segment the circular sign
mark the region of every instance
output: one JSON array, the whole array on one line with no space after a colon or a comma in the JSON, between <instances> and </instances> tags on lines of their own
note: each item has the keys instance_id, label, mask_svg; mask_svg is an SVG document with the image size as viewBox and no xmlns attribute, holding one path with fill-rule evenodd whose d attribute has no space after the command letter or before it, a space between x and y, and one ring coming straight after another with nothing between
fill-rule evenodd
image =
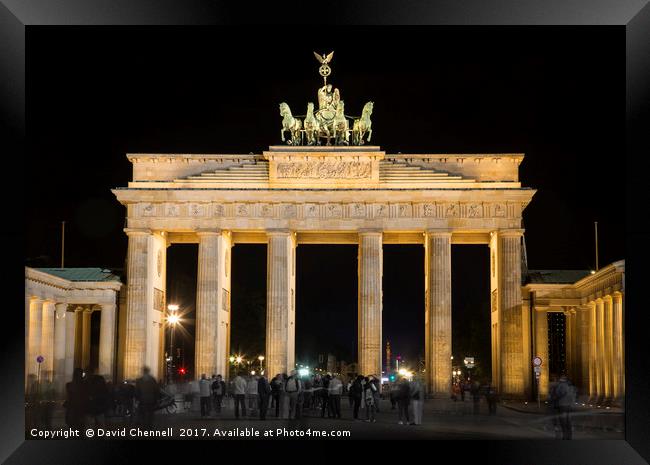
<instances>
[{"instance_id":1,"label":"circular sign","mask_svg":"<svg viewBox=\"0 0 650 465\"><path fill-rule=\"evenodd\" d=\"M533 360L533 365L536 366L541 366L542 364L542 359L539 357L535 357Z\"/></svg>"},{"instance_id":2,"label":"circular sign","mask_svg":"<svg viewBox=\"0 0 650 465\"><path fill-rule=\"evenodd\" d=\"M39 364L43 362L44 361L44 357L42 355L38 355L36 359L37 363L39 363Z\"/></svg>"}]
</instances>

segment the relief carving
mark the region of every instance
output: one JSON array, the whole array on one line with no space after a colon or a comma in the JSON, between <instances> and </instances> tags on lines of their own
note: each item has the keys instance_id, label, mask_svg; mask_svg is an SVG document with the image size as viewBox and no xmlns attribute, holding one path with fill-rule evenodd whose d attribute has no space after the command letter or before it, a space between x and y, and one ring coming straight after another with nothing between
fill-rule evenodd
<instances>
[{"instance_id":1,"label":"relief carving","mask_svg":"<svg viewBox=\"0 0 650 465\"><path fill-rule=\"evenodd\" d=\"M407 204L400 204L398 208L398 213L400 217L407 217L412 216L411 207L411 205Z\"/></svg>"},{"instance_id":2,"label":"relief carving","mask_svg":"<svg viewBox=\"0 0 650 465\"><path fill-rule=\"evenodd\" d=\"M302 162L285 162L277 164L277 178L307 178L326 179L341 178L345 179L370 178L372 170L371 162L343 161L306 161Z\"/></svg>"},{"instance_id":3,"label":"relief carving","mask_svg":"<svg viewBox=\"0 0 650 465\"><path fill-rule=\"evenodd\" d=\"M196 204L191 204L189 208L190 216L198 217L204 215L204 209L202 205Z\"/></svg>"},{"instance_id":4,"label":"relief carving","mask_svg":"<svg viewBox=\"0 0 650 465\"><path fill-rule=\"evenodd\" d=\"M427 217L431 217L435 216L435 206L432 204L425 204L423 208L423 216Z\"/></svg>"},{"instance_id":5,"label":"relief carving","mask_svg":"<svg viewBox=\"0 0 650 465\"><path fill-rule=\"evenodd\" d=\"M173 217L178 216L179 212L179 207L175 204L168 204L166 207L166 216L170 216Z\"/></svg>"},{"instance_id":6,"label":"relief carving","mask_svg":"<svg viewBox=\"0 0 650 465\"><path fill-rule=\"evenodd\" d=\"M468 207L468 217L477 217L481 216L481 205L479 204L470 204Z\"/></svg>"},{"instance_id":7,"label":"relief carving","mask_svg":"<svg viewBox=\"0 0 650 465\"><path fill-rule=\"evenodd\" d=\"M297 213L296 206L292 204L291 205L287 205L283 206L282 212L282 216L285 218L291 218L296 217Z\"/></svg>"},{"instance_id":8,"label":"relief carving","mask_svg":"<svg viewBox=\"0 0 650 465\"><path fill-rule=\"evenodd\" d=\"M342 209L341 205L337 204L329 204L327 207L327 216L330 217L341 217L342 215Z\"/></svg>"},{"instance_id":9,"label":"relief carving","mask_svg":"<svg viewBox=\"0 0 650 465\"><path fill-rule=\"evenodd\" d=\"M264 217L269 217L273 216L273 206L269 204L264 204L262 207L261 211L261 215Z\"/></svg>"},{"instance_id":10,"label":"relief carving","mask_svg":"<svg viewBox=\"0 0 650 465\"><path fill-rule=\"evenodd\" d=\"M154 216L155 212L154 206L151 204L144 204L143 207L143 216Z\"/></svg>"},{"instance_id":11,"label":"relief carving","mask_svg":"<svg viewBox=\"0 0 650 465\"><path fill-rule=\"evenodd\" d=\"M382 204L376 206L375 216L381 218L388 217L389 212L388 205L384 204Z\"/></svg>"},{"instance_id":12,"label":"relief carving","mask_svg":"<svg viewBox=\"0 0 650 465\"><path fill-rule=\"evenodd\" d=\"M506 213L506 212L505 208L503 204L495 204L494 209L494 216L497 217L504 217Z\"/></svg>"},{"instance_id":13,"label":"relief carving","mask_svg":"<svg viewBox=\"0 0 650 465\"><path fill-rule=\"evenodd\" d=\"M319 214L318 207L319 206L312 204L308 205L306 205L306 210L305 216L308 217L318 217Z\"/></svg>"},{"instance_id":14,"label":"relief carving","mask_svg":"<svg viewBox=\"0 0 650 465\"><path fill-rule=\"evenodd\" d=\"M445 216L448 217L458 217L458 208L457 204L448 204L446 207L445 212Z\"/></svg>"},{"instance_id":15,"label":"relief carving","mask_svg":"<svg viewBox=\"0 0 650 465\"><path fill-rule=\"evenodd\" d=\"M223 217L225 212L225 209L223 205L216 204L215 206L214 204L213 215L219 217Z\"/></svg>"},{"instance_id":16,"label":"relief carving","mask_svg":"<svg viewBox=\"0 0 650 465\"><path fill-rule=\"evenodd\" d=\"M350 206L350 216L358 218L365 217L366 215L365 205L357 203Z\"/></svg>"},{"instance_id":17,"label":"relief carving","mask_svg":"<svg viewBox=\"0 0 650 465\"><path fill-rule=\"evenodd\" d=\"M237 206L237 211L236 209L237 215L238 216L248 216L249 214L249 206L246 204L241 204Z\"/></svg>"}]
</instances>

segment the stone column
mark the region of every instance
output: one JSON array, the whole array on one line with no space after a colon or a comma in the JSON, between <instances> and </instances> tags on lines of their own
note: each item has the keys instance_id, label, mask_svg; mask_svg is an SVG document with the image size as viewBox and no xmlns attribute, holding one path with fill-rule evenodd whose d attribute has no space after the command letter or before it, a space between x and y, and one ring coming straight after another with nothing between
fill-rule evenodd
<instances>
[{"instance_id":1,"label":"stone column","mask_svg":"<svg viewBox=\"0 0 650 465\"><path fill-rule=\"evenodd\" d=\"M573 380L573 371L572 367L573 357L573 350L572 345L573 341L572 334L572 326L571 315L570 311L565 308L563 313L565 317L565 332L564 336L565 344L565 369L567 373L571 380Z\"/></svg>"},{"instance_id":2,"label":"stone column","mask_svg":"<svg viewBox=\"0 0 650 465\"><path fill-rule=\"evenodd\" d=\"M579 391L581 396L585 394L589 393L589 365L590 361L589 356L590 315L590 307L586 306L579 306L577 309L578 333L579 357Z\"/></svg>"},{"instance_id":3,"label":"stone column","mask_svg":"<svg viewBox=\"0 0 650 465\"><path fill-rule=\"evenodd\" d=\"M595 356L596 378L596 386L597 398L596 402L600 403L604 400L605 376L605 361L604 332L604 301L600 298L596 300L596 343Z\"/></svg>"},{"instance_id":4,"label":"stone column","mask_svg":"<svg viewBox=\"0 0 650 465\"><path fill-rule=\"evenodd\" d=\"M115 314L116 312L116 304L101 304L100 319L99 354L98 374L102 375L109 381L113 381L114 373L114 360L116 348L115 346L116 320Z\"/></svg>"},{"instance_id":5,"label":"stone column","mask_svg":"<svg viewBox=\"0 0 650 465\"><path fill-rule=\"evenodd\" d=\"M90 366L91 338L91 325L92 309L84 309L82 316L82 342L81 365L82 369L86 370Z\"/></svg>"},{"instance_id":6,"label":"stone column","mask_svg":"<svg viewBox=\"0 0 650 465\"><path fill-rule=\"evenodd\" d=\"M199 240L198 272L197 278L195 356L195 377L199 379L203 373L209 377L216 372L217 352L218 310L218 298L220 290L219 279L219 252L221 231L201 231L197 233Z\"/></svg>"},{"instance_id":7,"label":"stone column","mask_svg":"<svg viewBox=\"0 0 650 465\"><path fill-rule=\"evenodd\" d=\"M535 355L542 359L541 371L538 385L540 398L544 401L548 395L549 373L549 363L550 365L548 347L548 316L546 308L535 307Z\"/></svg>"},{"instance_id":8,"label":"stone column","mask_svg":"<svg viewBox=\"0 0 650 465\"><path fill-rule=\"evenodd\" d=\"M365 376L373 374L381 377L382 365L382 286L383 264L382 231L361 230L359 234L358 263L358 355L359 373Z\"/></svg>"},{"instance_id":9,"label":"stone column","mask_svg":"<svg viewBox=\"0 0 650 465\"><path fill-rule=\"evenodd\" d=\"M266 335L266 367L268 378L272 377L279 373L286 373L295 368L295 277L294 262L296 242L294 233L287 230L272 230L267 232L268 239L267 258L267 312Z\"/></svg>"},{"instance_id":10,"label":"stone column","mask_svg":"<svg viewBox=\"0 0 650 465\"><path fill-rule=\"evenodd\" d=\"M613 304L611 295L608 295L603 298L604 306L604 349L603 353L604 365L604 391L605 401L609 403L612 401L614 363L613 356Z\"/></svg>"},{"instance_id":11,"label":"stone column","mask_svg":"<svg viewBox=\"0 0 650 465\"><path fill-rule=\"evenodd\" d=\"M32 375L36 376L38 372L38 364L35 359L40 355L41 350L42 330L43 300L39 299L32 299L30 302L29 338L29 354L26 368L28 375ZM30 381L28 378L28 384Z\"/></svg>"},{"instance_id":12,"label":"stone column","mask_svg":"<svg viewBox=\"0 0 650 465\"><path fill-rule=\"evenodd\" d=\"M67 303L57 303L55 306L54 339L54 381L57 392L62 393L65 386L66 337L67 323Z\"/></svg>"},{"instance_id":13,"label":"stone column","mask_svg":"<svg viewBox=\"0 0 650 465\"><path fill-rule=\"evenodd\" d=\"M623 355L623 319L622 296L621 292L615 292L612 299L613 309L612 313L613 329L613 356L614 364L613 389L613 398L619 400L624 396L624 381L625 367Z\"/></svg>"},{"instance_id":14,"label":"stone column","mask_svg":"<svg viewBox=\"0 0 650 465\"><path fill-rule=\"evenodd\" d=\"M425 341L427 348L426 373L429 394L438 397L449 396L452 373L451 347L451 232L428 230L425 237L425 310L426 314L425 319L426 326Z\"/></svg>"},{"instance_id":15,"label":"stone column","mask_svg":"<svg viewBox=\"0 0 650 465\"><path fill-rule=\"evenodd\" d=\"M596 347L596 303L592 301L593 302L589 302L589 311L588 309L589 317L589 353L589 402L596 402L598 396L597 375L596 356L597 358Z\"/></svg>"},{"instance_id":16,"label":"stone column","mask_svg":"<svg viewBox=\"0 0 650 465\"><path fill-rule=\"evenodd\" d=\"M151 235L150 231L126 229L128 237L127 266L127 293L125 331L124 366L124 379L135 379L140 376L142 368L146 363L147 343L147 281L149 240Z\"/></svg>"},{"instance_id":17,"label":"stone column","mask_svg":"<svg viewBox=\"0 0 650 465\"><path fill-rule=\"evenodd\" d=\"M522 342L523 338L523 330L521 310L522 299L521 290L521 240L524 230L498 230L498 269L500 334L501 338L499 359L501 380L499 384L502 395L506 397L521 397L524 393L524 366Z\"/></svg>"},{"instance_id":18,"label":"stone column","mask_svg":"<svg viewBox=\"0 0 650 465\"><path fill-rule=\"evenodd\" d=\"M77 312L67 312L65 319L66 328L65 349L64 381L66 383L72 380L72 377L75 366L76 326Z\"/></svg>"},{"instance_id":19,"label":"stone column","mask_svg":"<svg viewBox=\"0 0 650 465\"><path fill-rule=\"evenodd\" d=\"M29 345L29 339L30 313L31 301L32 299L30 295L28 295L26 290L25 299L25 347L24 370L24 381L25 389L27 389L28 383L27 384L28 376L29 358L30 354Z\"/></svg>"},{"instance_id":20,"label":"stone column","mask_svg":"<svg viewBox=\"0 0 650 465\"><path fill-rule=\"evenodd\" d=\"M41 354L44 358L44 361L41 365L41 381L52 381L53 377L54 361L54 335L55 313L55 304L51 301L45 301L43 304L42 329Z\"/></svg>"}]
</instances>

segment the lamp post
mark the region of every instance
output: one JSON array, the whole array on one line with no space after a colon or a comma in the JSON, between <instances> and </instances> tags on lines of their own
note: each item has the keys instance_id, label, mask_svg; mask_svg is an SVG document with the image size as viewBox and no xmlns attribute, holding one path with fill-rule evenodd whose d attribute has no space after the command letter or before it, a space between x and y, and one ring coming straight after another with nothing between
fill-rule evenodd
<instances>
[{"instance_id":1,"label":"lamp post","mask_svg":"<svg viewBox=\"0 0 650 465\"><path fill-rule=\"evenodd\" d=\"M174 361L175 357L174 352L174 343L175 329L180 319L176 312L179 310L179 306L175 304L169 304L168 307L169 314L167 318L167 321L171 329L170 334L170 341L171 363L170 369L168 371L169 378L170 382L173 382Z\"/></svg>"},{"instance_id":2,"label":"lamp post","mask_svg":"<svg viewBox=\"0 0 650 465\"><path fill-rule=\"evenodd\" d=\"M259 355L258 358L258 359L260 363L260 374L263 370L263 362L265 358L263 355Z\"/></svg>"}]
</instances>

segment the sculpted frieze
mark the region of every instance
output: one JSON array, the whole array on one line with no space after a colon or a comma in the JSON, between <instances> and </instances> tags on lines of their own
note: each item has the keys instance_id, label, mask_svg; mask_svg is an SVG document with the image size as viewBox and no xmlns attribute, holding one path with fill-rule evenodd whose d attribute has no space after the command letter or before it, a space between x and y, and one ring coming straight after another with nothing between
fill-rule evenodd
<instances>
[{"instance_id":1,"label":"sculpted frieze","mask_svg":"<svg viewBox=\"0 0 650 465\"><path fill-rule=\"evenodd\" d=\"M348 179L371 178L372 168L371 162L338 160L334 161L330 160L311 160L309 161L281 162L277 164L277 178L292 178L335 179Z\"/></svg>"}]
</instances>

